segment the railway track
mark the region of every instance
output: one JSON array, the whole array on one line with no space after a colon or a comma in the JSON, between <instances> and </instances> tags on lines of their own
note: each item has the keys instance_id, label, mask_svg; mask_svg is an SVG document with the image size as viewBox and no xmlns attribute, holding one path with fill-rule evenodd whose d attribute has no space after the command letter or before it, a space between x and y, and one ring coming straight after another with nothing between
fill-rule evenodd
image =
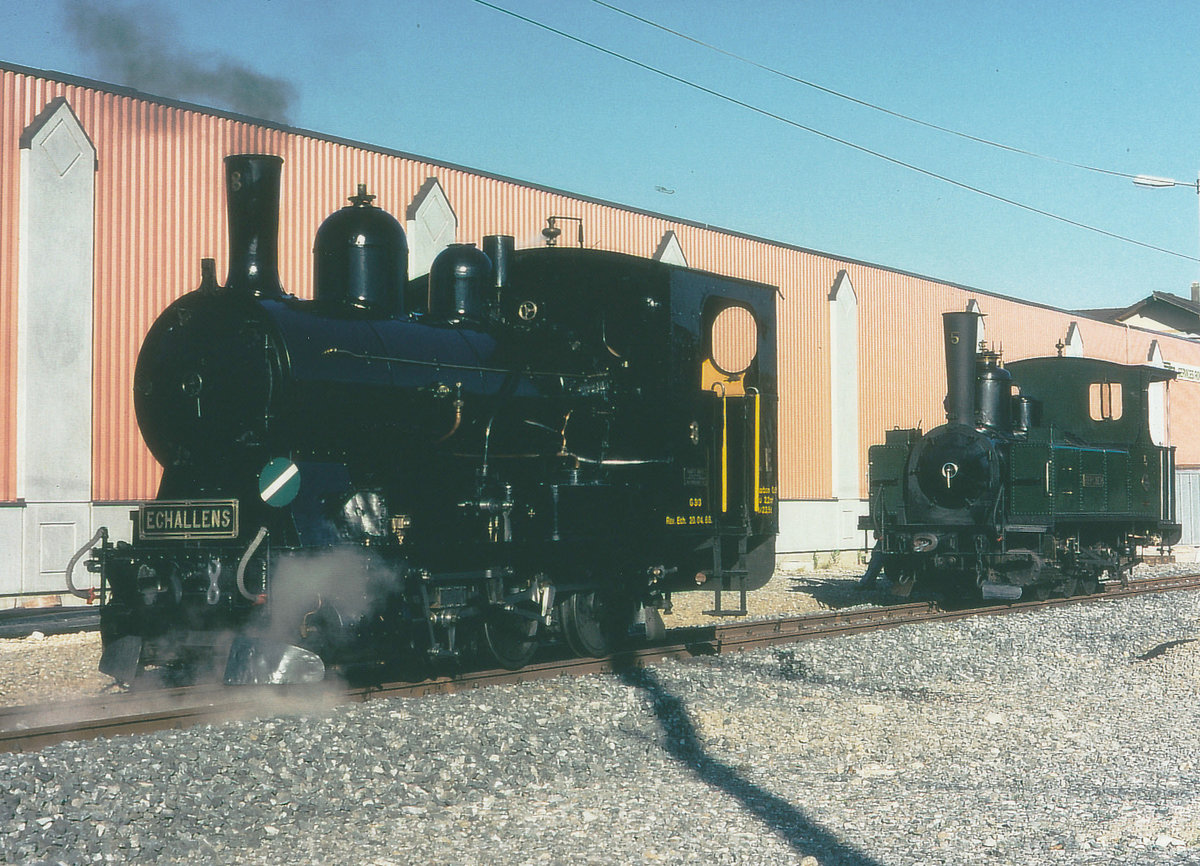
<instances>
[{"instance_id":1,"label":"railway track","mask_svg":"<svg viewBox=\"0 0 1200 866\"><path fill-rule=\"evenodd\" d=\"M27 637L35 632L39 632L45 635L54 635L96 630L99 626L99 607L55 607L53 608L19 608L0 611L0 639L20 638Z\"/></svg>"},{"instance_id":2,"label":"railway track","mask_svg":"<svg viewBox=\"0 0 1200 866\"><path fill-rule=\"evenodd\" d=\"M1200 574L1141 579L1126 585L1106 584L1094 595L949 610L928 601L881 607L858 608L767 620L746 621L676 629L668 633L666 641L601 659L562 658L535 663L519 671L491 670L413 682L399 682L345 689L332 682L313 686L228 687L212 685L117 693L101 698L0 709L0 752L33 751L64 741L153 732L265 715L304 712L382 698L445 694L493 685L617 671L665 660L737 652L803 640L865 632L913 623L950 620L985 615L1007 615L1046 608L1105 601L1141 594L1200 589Z\"/></svg>"}]
</instances>

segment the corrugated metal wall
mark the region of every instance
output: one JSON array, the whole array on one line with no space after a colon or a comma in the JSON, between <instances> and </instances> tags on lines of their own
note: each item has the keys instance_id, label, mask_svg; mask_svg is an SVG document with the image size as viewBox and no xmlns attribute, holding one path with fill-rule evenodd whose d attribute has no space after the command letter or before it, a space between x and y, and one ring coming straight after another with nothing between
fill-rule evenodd
<instances>
[{"instance_id":1,"label":"corrugated metal wall","mask_svg":"<svg viewBox=\"0 0 1200 866\"><path fill-rule=\"evenodd\" d=\"M33 117L25 114L18 92L27 82L24 77L0 70L0 159L0 501L13 501L16 497L16 391L18 308L17 288L18 284L19 167L18 158L19 135Z\"/></svg>"},{"instance_id":2,"label":"corrugated metal wall","mask_svg":"<svg viewBox=\"0 0 1200 866\"><path fill-rule=\"evenodd\" d=\"M320 222L365 181L379 204L400 218L426 178L436 176L460 218L459 240L476 242L487 233L512 233L520 246L536 245L548 215L581 217L588 246L651 256L666 232L674 231L691 266L780 286L781 499L827 499L831 496L828 293L841 269L848 272L859 302L860 442L864 472L866 448L893 426L940 424L945 383L941 357L941 314L976 298L987 317L988 340L1002 345L1008 359L1051 353L1073 316L879 268L680 222L396 154L378 152L299 132L258 126L233 117L142 99L131 93L0 69L0 329L5 336L0 362L0 502L15 498L15 354L19 164L18 135L52 98L65 96L96 146L100 158L97 178L95 462L93 496L97 501L122 501L154 495L159 471L137 433L131 398L132 369L142 337L159 311L198 282L200 257L215 257L223 279L227 253L221 157L234 152L266 151L284 156L280 262L284 287L300 296L310 295L312 238ZM1144 361L1150 340L1157 338L1167 360L1200 366L1200 345L1080 319L1088 355L1122 361ZM1200 385L1180 382L1172 386L1173 430L1194 430L1200 417ZM1176 434L1180 465L1200 465L1200 443Z\"/></svg>"}]
</instances>

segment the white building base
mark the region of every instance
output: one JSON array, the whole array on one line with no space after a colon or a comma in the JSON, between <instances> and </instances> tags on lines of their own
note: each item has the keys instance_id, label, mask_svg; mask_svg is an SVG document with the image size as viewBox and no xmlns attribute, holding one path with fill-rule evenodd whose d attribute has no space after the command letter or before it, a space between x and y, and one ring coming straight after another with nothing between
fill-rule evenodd
<instances>
[{"instance_id":1,"label":"white building base","mask_svg":"<svg viewBox=\"0 0 1200 866\"><path fill-rule=\"evenodd\" d=\"M82 600L71 595L67 587L66 570L72 557L102 525L108 527L110 541L131 540L132 524L129 514L137 506L126 504L101 506L88 503L49 502L0 505L0 609L17 606L34 599L55 596L64 604L83 604ZM76 567L74 581L81 590L95 585L97 578L87 572L82 561Z\"/></svg>"},{"instance_id":2,"label":"white building base","mask_svg":"<svg viewBox=\"0 0 1200 866\"><path fill-rule=\"evenodd\" d=\"M859 517L869 512L866 500L793 500L780 502L780 532L776 547L779 556L820 552L848 552L869 549L872 543L870 533L857 529ZM852 561L848 555L846 561Z\"/></svg>"}]
</instances>

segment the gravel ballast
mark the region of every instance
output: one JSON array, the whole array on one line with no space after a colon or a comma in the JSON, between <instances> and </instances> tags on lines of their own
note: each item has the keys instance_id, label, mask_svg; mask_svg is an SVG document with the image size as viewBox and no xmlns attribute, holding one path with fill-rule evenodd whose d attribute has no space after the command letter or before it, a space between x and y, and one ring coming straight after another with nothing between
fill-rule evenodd
<instances>
[{"instance_id":1,"label":"gravel ballast","mask_svg":"<svg viewBox=\"0 0 1200 866\"><path fill-rule=\"evenodd\" d=\"M1200 643L1200 593L1181 592L1031 613L911 626L736 655L667 663L643 671L495 688L423 699L380 701L301 718L278 718L58 746L30 755L0 755L0 861L23 863L164 862L200 863L461 864L773 863L788 864L965 864L1200 863Z\"/></svg>"}]
</instances>

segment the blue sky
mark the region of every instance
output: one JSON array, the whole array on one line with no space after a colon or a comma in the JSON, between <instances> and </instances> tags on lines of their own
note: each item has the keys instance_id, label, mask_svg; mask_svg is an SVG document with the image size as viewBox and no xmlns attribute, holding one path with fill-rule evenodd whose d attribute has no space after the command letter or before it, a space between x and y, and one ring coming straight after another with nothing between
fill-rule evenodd
<instances>
[{"instance_id":1,"label":"blue sky","mask_svg":"<svg viewBox=\"0 0 1200 866\"><path fill-rule=\"evenodd\" d=\"M1182 2L818 0L720 2L716 0L611 0L613 5L773 69L911 117L1060 161L1034 158L948 135L821 92L640 23L590 0L488 0L498 6L723 95L716 96L615 58L471 0L216 0L188 3L159 0L56 0L43 4L13 1L0 5L0 60L107 81L216 107L232 107L216 79L266 83L291 99L276 111L295 126L1014 296L1068 308L1124 306L1156 290L1186 295L1200 273L1200 199L1194 185L1200 165L1199 3ZM1171 255L1080 228L896 165L899 161L1038 210L1179 254ZM1193 185L1142 190L1121 174L1165 175ZM182 92L181 70L198 72L211 89ZM102 51L102 37L116 35L116 50Z\"/></svg>"}]
</instances>

